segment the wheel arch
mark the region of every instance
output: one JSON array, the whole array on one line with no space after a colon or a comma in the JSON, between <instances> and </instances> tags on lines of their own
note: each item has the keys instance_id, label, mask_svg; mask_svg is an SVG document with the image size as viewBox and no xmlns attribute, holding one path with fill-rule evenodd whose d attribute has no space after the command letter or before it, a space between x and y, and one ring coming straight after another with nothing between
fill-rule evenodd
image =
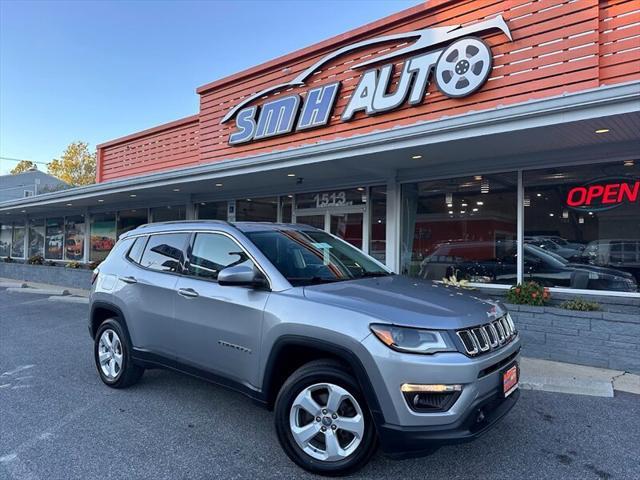
<instances>
[{"instance_id":1,"label":"wheel arch","mask_svg":"<svg viewBox=\"0 0 640 480\"><path fill-rule=\"evenodd\" d=\"M92 302L90 313L90 319L89 328L91 337L94 338L99 327L104 321L110 318L117 318L124 331L131 343L131 339L125 317L120 308L110 303L101 301Z\"/></svg>"},{"instance_id":2,"label":"wheel arch","mask_svg":"<svg viewBox=\"0 0 640 480\"><path fill-rule=\"evenodd\" d=\"M297 335L284 335L275 342L266 363L262 384L262 390L267 408L272 409L281 386L294 371L303 365L313 360L322 359L333 359L345 366L354 376L359 385L375 424L380 425L384 423L384 419L378 399L368 374L360 358L353 352L345 347L325 340Z\"/></svg>"}]
</instances>

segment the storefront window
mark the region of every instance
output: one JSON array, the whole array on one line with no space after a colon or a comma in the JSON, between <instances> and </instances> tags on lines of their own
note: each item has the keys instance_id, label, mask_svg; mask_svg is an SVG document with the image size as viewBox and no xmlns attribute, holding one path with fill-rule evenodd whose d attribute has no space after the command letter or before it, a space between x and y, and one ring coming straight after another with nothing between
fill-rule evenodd
<instances>
[{"instance_id":1,"label":"storefront window","mask_svg":"<svg viewBox=\"0 0 640 480\"><path fill-rule=\"evenodd\" d=\"M85 223L84 216L71 216L65 218L65 255L64 253L65 260L81 261L84 256L84 245Z\"/></svg>"},{"instance_id":2,"label":"storefront window","mask_svg":"<svg viewBox=\"0 0 640 480\"><path fill-rule=\"evenodd\" d=\"M198 219L223 220L227 221L227 214L228 202L224 201L219 201L217 202L201 202L198 207Z\"/></svg>"},{"instance_id":3,"label":"storefront window","mask_svg":"<svg viewBox=\"0 0 640 480\"><path fill-rule=\"evenodd\" d=\"M183 204L178 206L168 206L153 208L151 210L151 217L153 222L162 222L167 221L186 220L186 208Z\"/></svg>"},{"instance_id":4,"label":"storefront window","mask_svg":"<svg viewBox=\"0 0 640 480\"><path fill-rule=\"evenodd\" d=\"M13 232L12 241L11 256L18 258L24 258L24 249L25 229L25 225L20 223L15 223L13 226Z\"/></svg>"},{"instance_id":5,"label":"storefront window","mask_svg":"<svg viewBox=\"0 0 640 480\"><path fill-rule=\"evenodd\" d=\"M135 209L122 211L118 212L117 233L118 239L123 234L141 225L148 223L148 213L146 207L141 209Z\"/></svg>"},{"instance_id":6,"label":"storefront window","mask_svg":"<svg viewBox=\"0 0 640 480\"><path fill-rule=\"evenodd\" d=\"M386 211L387 199L385 186L370 187L370 207L371 215L369 252L371 256L384 263L386 259Z\"/></svg>"},{"instance_id":7,"label":"storefront window","mask_svg":"<svg viewBox=\"0 0 640 480\"><path fill-rule=\"evenodd\" d=\"M91 217L90 236L90 260L98 262L104 260L115 244L116 240L116 217L114 213L103 213L101 214L96 214Z\"/></svg>"},{"instance_id":8,"label":"storefront window","mask_svg":"<svg viewBox=\"0 0 640 480\"><path fill-rule=\"evenodd\" d=\"M402 189L402 241L401 250L402 272L410 275L433 280L437 280L454 275L458 278L480 283L515 284L517 277L516 251L517 223L517 177L515 173L475 176L433 181L404 185Z\"/></svg>"},{"instance_id":9,"label":"storefront window","mask_svg":"<svg viewBox=\"0 0 640 480\"><path fill-rule=\"evenodd\" d=\"M557 168L524 172L523 176L524 186L525 233L524 242L524 279L536 281L546 286L581 289L637 292L640 279L640 162L626 161L612 163L566 168Z\"/></svg>"},{"instance_id":10,"label":"storefront window","mask_svg":"<svg viewBox=\"0 0 640 480\"><path fill-rule=\"evenodd\" d=\"M47 218L46 223L45 252L45 258L55 260L61 260L63 257L63 225L64 225L62 216L59 218Z\"/></svg>"},{"instance_id":11,"label":"storefront window","mask_svg":"<svg viewBox=\"0 0 640 480\"><path fill-rule=\"evenodd\" d=\"M31 256L39 255L44 256L44 239L45 235L44 228L44 219L33 219L29 221L28 242L28 247L29 251L28 254L31 258Z\"/></svg>"},{"instance_id":12,"label":"storefront window","mask_svg":"<svg viewBox=\"0 0 640 480\"><path fill-rule=\"evenodd\" d=\"M277 214L278 202L277 197L268 197L266 198L249 198L236 201L236 221L269 222L277 222Z\"/></svg>"},{"instance_id":13,"label":"storefront window","mask_svg":"<svg viewBox=\"0 0 640 480\"><path fill-rule=\"evenodd\" d=\"M0 224L0 256L7 257L5 256L10 256L12 236L12 224Z\"/></svg>"}]
</instances>

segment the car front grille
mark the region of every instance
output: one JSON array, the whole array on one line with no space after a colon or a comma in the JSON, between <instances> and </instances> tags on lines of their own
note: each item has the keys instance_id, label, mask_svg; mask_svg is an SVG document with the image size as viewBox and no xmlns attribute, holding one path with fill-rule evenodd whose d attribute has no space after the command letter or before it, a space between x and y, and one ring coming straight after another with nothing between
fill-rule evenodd
<instances>
[{"instance_id":1,"label":"car front grille","mask_svg":"<svg viewBox=\"0 0 640 480\"><path fill-rule=\"evenodd\" d=\"M475 356L495 350L509 343L516 335L516 330L512 320L508 314L507 314L487 324L460 330L456 332L464 347L466 353L470 356Z\"/></svg>"}]
</instances>

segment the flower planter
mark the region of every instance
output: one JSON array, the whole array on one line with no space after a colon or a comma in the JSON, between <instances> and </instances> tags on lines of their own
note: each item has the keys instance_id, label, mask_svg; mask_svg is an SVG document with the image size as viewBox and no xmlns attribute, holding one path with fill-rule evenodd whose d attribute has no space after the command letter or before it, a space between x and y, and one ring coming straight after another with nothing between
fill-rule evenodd
<instances>
[{"instance_id":1,"label":"flower planter","mask_svg":"<svg viewBox=\"0 0 640 480\"><path fill-rule=\"evenodd\" d=\"M573 311L551 306L537 306L506 304L523 339L523 355L532 357L640 373L640 308L634 313L620 313L609 311Z\"/></svg>"},{"instance_id":2,"label":"flower planter","mask_svg":"<svg viewBox=\"0 0 640 480\"><path fill-rule=\"evenodd\" d=\"M88 289L91 287L91 279L92 271L88 269L74 269L62 266L31 265L17 262L7 263L0 261L0 278L4 278L50 284L71 288Z\"/></svg>"}]
</instances>

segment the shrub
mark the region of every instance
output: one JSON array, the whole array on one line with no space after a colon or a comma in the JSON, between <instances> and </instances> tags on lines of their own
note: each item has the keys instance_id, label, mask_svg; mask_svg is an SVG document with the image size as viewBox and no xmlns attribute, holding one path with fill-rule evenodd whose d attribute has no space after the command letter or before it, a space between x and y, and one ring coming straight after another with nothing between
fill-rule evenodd
<instances>
[{"instance_id":1,"label":"shrub","mask_svg":"<svg viewBox=\"0 0 640 480\"><path fill-rule=\"evenodd\" d=\"M4 262L7 263L13 263L13 261L14 261L12 257L8 256L4 258Z\"/></svg>"},{"instance_id":2,"label":"shrub","mask_svg":"<svg viewBox=\"0 0 640 480\"><path fill-rule=\"evenodd\" d=\"M575 298L564 302L560 304L560 307L565 309L579 311L597 311L601 309L599 303L592 301L586 300L580 297Z\"/></svg>"},{"instance_id":3,"label":"shrub","mask_svg":"<svg viewBox=\"0 0 640 480\"><path fill-rule=\"evenodd\" d=\"M70 261L64 266L67 268L77 269L81 268L82 265L79 262L75 261Z\"/></svg>"},{"instance_id":4,"label":"shrub","mask_svg":"<svg viewBox=\"0 0 640 480\"><path fill-rule=\"evenodd\" d=\"M45 261L44 262L44 257L41 255L36 254L36 255L31 256L27 261L28 264L33 265L44 265Z\"/></svg>"},{"instance_id":5,"label":"shrub","mask_svg":"<svg viewBox=\"0 0 640 480\"><path fill-rule=\"evenodd\" d=\"M550 300L550 293L548 289L532 281L519 284L510 288L506 295L506 298L509 303L518 304L523 304L541 306L545 305Z\"/></svg>"}]
</instances>

